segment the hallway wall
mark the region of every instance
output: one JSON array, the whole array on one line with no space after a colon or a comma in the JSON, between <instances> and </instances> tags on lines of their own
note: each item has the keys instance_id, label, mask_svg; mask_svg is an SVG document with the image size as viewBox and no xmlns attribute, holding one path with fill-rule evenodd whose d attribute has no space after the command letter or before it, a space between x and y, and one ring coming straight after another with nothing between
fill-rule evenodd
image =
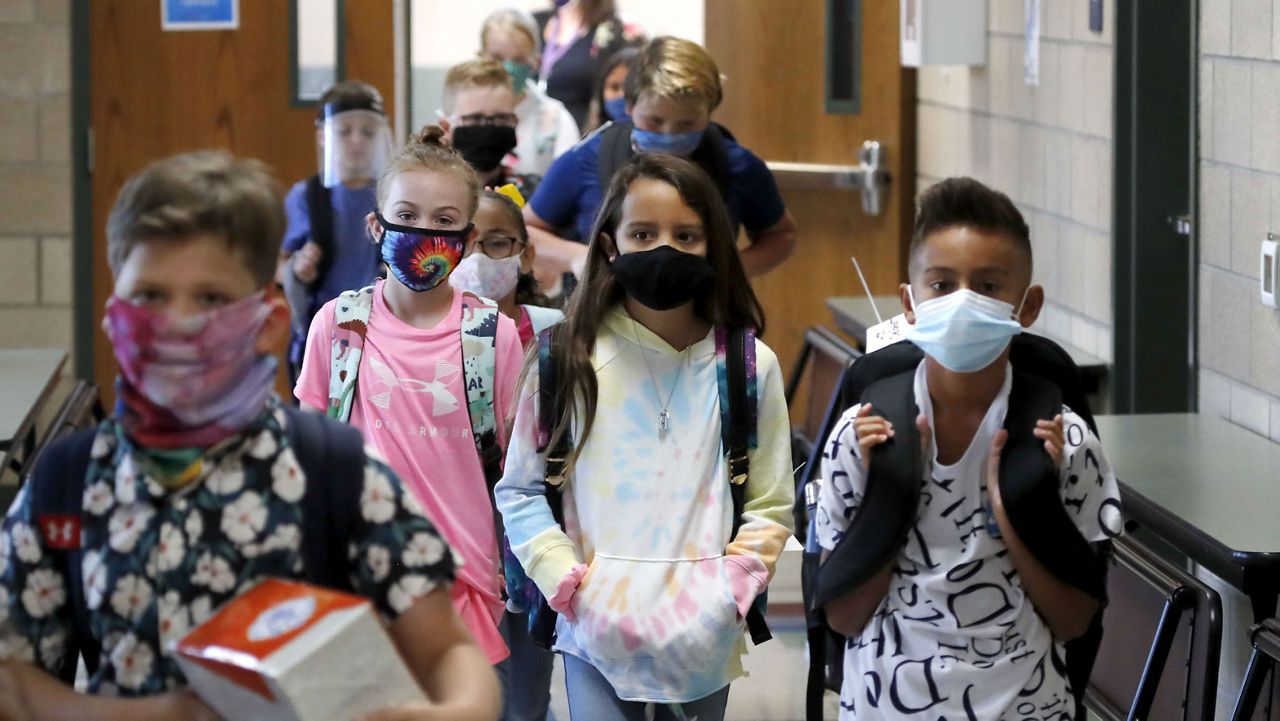
<instances>
[{"instance_id":1,"label":"hallway wall","mask_svg":"<svg viewBox=\"0 0 1280 721\"><path fill-rule=\"evenodd\" d=\"M0 347L72 347L72 180L70 150L70 0L0 0L0 189L0 289Z\"/></svg>"},{"instance_id":2,"label":"hallway wall","mask_svg":"<svg viewBox=\"0 0 1280 721\"><path fill-rule=\"evenodd\" d=\"M1025 85L1022 69L1025 40L1023 0L990 0L988 11L988 60L985 66L933 66L921 68L918 77L918 189L952 175L970 175L1010 195L1031 225L1036 281L1045 287L1048 301L1037 327L1111 362L1113 315L1111 288L1112 262L1112 88L1114 3L1105 3L1104 32L1096 34L1088 29L1088 3L1053 0L1042 1L1040 86Z\"/></svg>"}]
</instances>

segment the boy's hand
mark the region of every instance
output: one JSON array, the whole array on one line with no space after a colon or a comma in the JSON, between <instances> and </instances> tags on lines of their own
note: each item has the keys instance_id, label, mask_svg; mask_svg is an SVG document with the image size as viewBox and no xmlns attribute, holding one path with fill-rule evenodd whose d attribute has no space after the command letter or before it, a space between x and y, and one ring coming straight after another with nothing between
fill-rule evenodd
<instances>
[{"instance_id":1,"label":"boy's hand","mask_svg":"<svg viewBox=\"0 0 1280 721\"><path fill-rule=\"evenodd\" d=\"M8 663L0 663L0 721L32 721L33 715L29 705L23 685Z\"/></svg>"},{"instance_id":2,"label":"boy's hand","mask_svg":"<svg viewBox=\"0 0 1280 721\"><path fill-rule=\"evenodd\" d=\"M292 255L292 269L295 276L304 283L311 283L315 281L318 275L318 265L323 255L322 251L319 245L313 241L309 241Z\"/></svg>"},{"instance_id":3,"label":"boy's hand","mask_svg":"<svg viewBox=\"0 0 1280 721\"><path fill-rule=\"evenodd\" d=\"M195 692L185 688L165 693L155 698L164 705L166 717L174 719L182 719L186 721L224 721L221 716L214 711L196 696Z\"/></svg>"},{"instance_id":4,"label":"boy's hand","mask_svg":"<svg viewBox=\"0 0 1280 721\"><path fill-rule=\"evenodd\" d=\"M886 441L895 434L891 423L883 417L871 415L872 407L870 403L864 403L859 409L854 420L855 433L858 443L861 458L864 469L868 467L869 454L872 448Z\"/></svg>"},{"instance_id":5,"label":"boy's hand","mask_svg":"<svg viewBox=\"0 0 1280 721\"><path fill-rule=\"evenodd\" d=\"M1060 463L1065 443L1064 438L1064 428L1062 415L1058 414L1051 420L1038 420L1036 429L1032 433L1038 438L1043 439L1045 449L1052 459L1055 467Z\"/></svg>"}]
</instances>

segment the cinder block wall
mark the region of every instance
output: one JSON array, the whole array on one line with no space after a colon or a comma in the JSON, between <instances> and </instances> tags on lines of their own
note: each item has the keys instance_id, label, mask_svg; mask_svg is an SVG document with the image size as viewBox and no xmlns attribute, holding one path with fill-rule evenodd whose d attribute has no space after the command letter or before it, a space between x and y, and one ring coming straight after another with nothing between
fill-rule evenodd
<instances>
[{"instance_id":1,"label":"cinder block wall","mask_svg":"<svg viewBox=\"0 0 1280 721\"><path fill-rule=\"evenodd\" d=\"M988 61L983 67L923 67L918 74L918 184L920 189L950 175L970 175L1010 195L1031 225L1036 281L1045 287L1048 301L1038 326L1049 334L1110 361L1113 357L1112 259L1113 43L1114 3L1105 3L1104 32L1092 33L1088 26L1088 3L1046 0L1042 4L1039 86L1026 85L1023 74L1025 38L1024 0L990 0L988 8Z\"/></svg>"},{"instance_id":2,"label":"cinder block wall","mask_svg":"<svg viewBox=\"0 0 1280 721\"><path fill-rule=\"evenodd\" d=\"M70 152L70 0L0 0L0 190L0 312L0 348L29 347L60 347L72 350L72 178Z\"/></svg>"}]
</instances>

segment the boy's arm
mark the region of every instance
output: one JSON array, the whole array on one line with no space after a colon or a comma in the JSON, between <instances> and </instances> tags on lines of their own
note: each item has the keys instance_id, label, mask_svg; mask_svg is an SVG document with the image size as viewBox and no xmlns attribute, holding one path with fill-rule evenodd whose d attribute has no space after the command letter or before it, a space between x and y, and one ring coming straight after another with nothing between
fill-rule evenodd
<instances>
[{"instance_id":1,"label":"boy's arm","mask_svg":"<svg viewBox=\"0 0 1280 721\"><path fill-rule=\"evenodd\" d=\"M220 717L189 691L181 690L144 698L126 699L81 694L52 677L42 670L24 662L0 662L0 719L7 721L82 721L89 719L104 721L221 721Z\"/></svg>"},{"instance_id":2,"label":"boy's arm","mask_svg":"<svg viewBox=\"0 0 1280 721\"><path fill-rule=\"evenodd\" d=\"M411 671L428 696L429 701L395 706L365 716L361 721L495 721L501 712L501 696L496 677L486 656L475 643L454 608L446 587L439 587L417 601L390 625L390 635Z\"/></svg>"},{"instance_id":3,"label":"boy's arm","mask_svg":"<svg viewBox=\"0 0 1280 721\"><path fill-rule=\"evenodd\" d=\"M866 485L866 471L863 460L873 447L884 442L893 435L892 424L881 417L873 415L871 404L859 404L848 410L838 423L824 451L823 482L820 492L815 527L820 545L824 548L821 559L822 564L839 542L858 510ZM831 601L823 607L829 626L848 637L860 633L888 593L895 561L890 560L868 580L848 593ZM930 432L926 417L921 413L916 420L923 448L929 448Z\"/></svg>"},{"instance_id":4,"label":"boy's arm","mask_svg":"<svg viewBox=\"0 0 1280 721\"><path fill-rule=\"evenodd\" d=\"M998 483L1000 456L1008 435L1003 428L994 436L988 457L987 477L987 491L1002 539L1008 550L1010 558L1028 596L1056 639L1070 641L1084 634L1101 605L1100 601L1082 590L1058 579L1029 551L1014 529L1003 506ZM1040 421L1034 435L1044 440L1046 450L1057 465L1061 459L1064 445L1062 416L1058 415L1053 421Z\"/></svg>"}]
</instances>

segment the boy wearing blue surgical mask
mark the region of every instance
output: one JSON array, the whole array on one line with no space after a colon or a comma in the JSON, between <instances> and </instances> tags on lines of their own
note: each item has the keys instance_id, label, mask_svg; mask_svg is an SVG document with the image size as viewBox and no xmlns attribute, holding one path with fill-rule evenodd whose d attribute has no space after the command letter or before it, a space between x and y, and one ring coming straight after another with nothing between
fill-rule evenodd
<instances>
[{"instance_id":1,"label":"boy wearing blue surgical mask","mask_svg":"<svg viewBox=\"0 0 1280 721\"><path fill-rule=\"evenodd\" d=\"M544 279L565 271L580 274L588 252L585 244L611 173L637 153L667 153L689 158L710 175L721 192L734 236L744 227L749 243L739 253L748 275L761 275L783 262L794 250L797 229L764 162L737 143L727 130L711 121L711 115L722 99L721 77L715 62L704 48L688 40L661 36L644 45L632 61L624 85L627 113L631 120L606 126L557 159L525 208L525 219L538 254L537 274ZM575 236L584 242L570 241L561 236Z\"/></svg>"},{"instance_id":2,"label":"boy wearing blue surgical mask","mask_svg":"<svg viewBox=\"0 0 1280 721\"><path fill-rule=\"evenodd\" d=\"M1053 574L1014 528L1000 491L1001 456L1010 432L1004 428L1014 373L1010 360L1011 339L1036 321L1044 300L1043 288L1033 284L1029 228L1008 197L968 178L952 178L933 186L921 196L909 261L910 283L900 287L911 339L925 354L914 373L915 422L925 459L922 495L906 543L867 579L823 606L830 627L848 636L840 718L927 719L941 718L1020 719L1030 717L1071 720L1079 710L1067 677L1063 643L1084 635L1103 601ZM1060 413L1029 430L1048 457L1058 499L1083 540L1097 544L1122 533L1116 482L1100 444L1080 415L1063 405ZM815 530L827 561L868 501L868 472L872 450L893 438L897 430L868 403L859 403L845 412L828 442Z\"/></svg>"},{"instance_id":3,"label":"boy wearing blue surgical mask","mask_svg":"<svg viewBox=\"0 0 1280 721\"><path fill-rule=\"evenodd\" d=\"M234 596L265 576L302 579L366 595L388 622L387 629L430 701L384 709L378 717L405 719L461 718L492 721L497 715L497 681L449 601L455 566L450 549L395 475L351 429L283 407L272 391L275 359L268 353L288 330L288 310L270 287L284 219L279 191L263 165L218 152L199 152L161 160L125 182L107 223L107 255L115 281L104 324L120 368L114 416L49 446L0 527L0 718L189 719L215 721L217 716L189 690L172 654L173 644ZM74 677L78 654L87 665L89 695L78 693L67 683Z\"/></svg>"}]
</instances>

